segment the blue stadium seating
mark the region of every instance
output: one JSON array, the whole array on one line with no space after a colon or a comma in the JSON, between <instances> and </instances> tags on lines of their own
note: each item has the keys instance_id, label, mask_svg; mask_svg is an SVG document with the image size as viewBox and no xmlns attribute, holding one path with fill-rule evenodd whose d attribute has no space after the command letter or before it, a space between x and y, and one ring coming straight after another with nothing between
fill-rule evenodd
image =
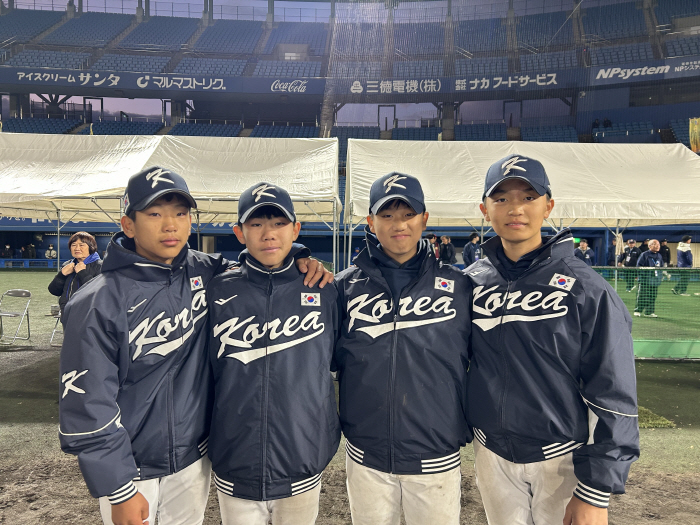
<instances>
[{"instance_id":1,"label":"blue stadium seating","mask_svg":"<svg viewBox=\"0 0 700 525\"><path fill-rule=\"evenodd\" d=\"M492 124L482 124L460 125L455 125L455 141L503 141L507 140L507 129L505 123L496 123Z\"/></svg>"},{"instance_id":2,"label":"blue stadium seating","mask_svg":"<svg viewBox=\"0 0 700 525\"><path fill-rule=\"evenodd\" d=\"M606 39L632 38L647 35L647 27L642 9L637 9L635 2L622 3L585 9L583 13L583 25L585 33L590 37L595 36Z\"/></svg>"},{"instance_id":3,"label":"blue stadium seating","mask_svg":"<svg viewBox=\"0 0 700 525\"><path fill-rule=\"evenodd\" d=\"M521 128L521 141L546 142L565 142L578 143L578 135L575 128L568 126L551 126L549 127L537 127L529 128L525 127Z\"/></svg>"},{"instance_id":4,"label":"blue stadium seating","mask_svg":"<svg viewBox=\"0 0 700 525\"><path fill-rule=\"evenodd\" d=\"M320 23L305 23L281 22L272 30L265 47L264 54L271 54L277 44L308 44L310 54L315 55L322 55L325 50L327 35L327 31L324 24Z\"/></svg>"},{"instance_id":5,"label":"blue stadium seating","mask_svg":"<svg viewBox=\"0 0 700 525\"><path fill-rule=\"evenodd\" d=\"M40 41L44 44L75 46L103 47L125 30L131 23L134 18L132 15L86 12L80 16L72 19L51 33Z\"/></svg>"},{"instance_id":6,"label":"blue stadium seating","mask_svg":"<svg viewBox=\"0 0 700 525\"><path fill-rule=\"evenodd\" d=\"M572 21L567 12L560 11L557 12L524 16L518 19L516 28L518 45L529 49L533 48L540 50L553 46L573 44L573 36Z\"/></svg>"},{"instance_id":7,"label":"blue stadium seating","mask_svg":"<svg viewBox=\"0 0 700 525\"><path fill-rule=\"evenodd\" d=\"M299 61L270 61L259 61L256 66L252 76L271 77L321 77L321 62Z\"/></svg>"},{"instance_id":8,"label":"blue stadium seating","mask_svg":"<svg viewBox=\"0 0 700 525\"><path fill-rule=\"evenodd\" d=\"M520 57L521 71L541 71L572 68L578 67L579 63L575 51L572 50L568 51L564 51L548 53L521 55Z\"/></svg>"},{"instance_id":9,"label":"blue stadium seating","mask_svg":"<svg viewBox=\"0 0 700 525\"><path fill-rule=\"evenodd\" d=\"M438 141L438 135L442 132L442 128L435 127L425 128L396 128L392 129L392 140L403 140L426 141Z\"/></svg>"},{"instance_id":10,"label":"blue stadium seating","mask_svg":"<svg viewBox=\"0 0 700 525\"><path fill-rule=\"evenodd\" d=\"M700 36L695 36L691 37L681 38L674 40L668 40L666 43L668 57L676 57L685 56L700 55Z\"/></svg>"},{"instance_id":11,"label":"blue stadium seating","mask_svg":"<svg viewBox=\"0 0 700 525\"><path fill-rule=\"evenodd\" d=\"M393 74L394 78L418 79L425 78L432 78L444 76L444 64L442 60L414 60L416 61L394 62L393 67Z\"/></svg>"},{"instance_id":12,"label":"blue stadium seating","mask_svg":"<svg viewBox=\"0 0 700 525\"><path fill-rule=\"evenodd\" d=\"M611 64L616 64L628 62L636 62L654 59L652 48L648 41L643 43L636 43L610 47L596 48L590 50L591 62L592 66Z\"/></svg>"},{"instance_id":13,"label":"blue stadium seating","mask_svg":"<svg viewBox=\"0 0 700 525\"><path fill-rule=\"evenodd\" d=\"M250 136L252 137L265 138L317 138L319 134L319 128L314 126L289 126L267 125L256 125L253 130Z\"/></svg>"},{"instance_id":14,"label":"blue stadium seating","mask_svg":"<svg viewBox=\"0 0 700 525\"><path fill-rule=\"evenodd\" d=\"M184 57L174 69L174 73L188 75L236 76L241 76L248 61L245 60L217 59L213 58L206 58Z\"/></svg>"},{"instance_id":15,"label":"blue stadium seating","mask_svg":"<svg viewBox=\"0 0 700 525\"><path fill-rule=\"evenodd\" d=\"M445 44L444 39L445 27L443 23L398 23L394 25L394 46L397 54L411 55L415 56L426 55L444 54L445 50Z\"/></svg>"},{"instance_id":16,"label":"blue stadium seating","mask_svg":"<svg viewBox=\"0 0 700 525\"><path fill-rule=\"evenodd\" d=\"M2 121L2 132L19 133L59 134L64 134L68 132L81 124L81 121L72 119L44 118L25 118L23 119L12 118Z\"/></svg>"},{"instance_id":17,"label":"blue stadium seating","mask_svg":"<svg viewBox=\"0 0 700 525\"><path fill-rule=\"evenodd\" d=\"M380 137L380 128L377 126L369 126L365 127L357 126L333 126L331 130L331 137L338 137L339 141L339 163L341 167L346 165L348 141L349 138L358 139L373 139L378 140Z\"/></svg>"},{"instance_id":18,"label":"blue stadium seating","mask_svg":"<svg viewBox=\"0 0 700 525\"><path fill-rule=\"evenodd\" d=\"M177 123L168 133L169 135L182 136L205 136L228 137L237 137L243 128L240 124L220 124L198 123Z\"/></svg>"},{"instance_id":19,"label":"blue stadium seating","mask_svg":"<svg viewBox=\"0 0 700 525\"><path fill-rule=\"evenodd\" d=\"M204 52L249 54L253 52L261 36L263 31L261 22L232 20L216 20L214 24L206 28L194 45L194 50Z\"/></svg>"},{"instance_id":20,"label":"blue stadium seating","mask_svg":"<svg viewBox=\"0 0 700 525\"><path fill-rule=\"evenodd\" d=\"M92 124L92 130L94 135L155 135L163 126L163 122L138 122L116 121L100 121ZM79 133L83 135L90 135L90 125Z\"/></svg>"},{"instance_id":21,"label":"blue stadium seating","mask_svg":"<svg viewBox=\"0 0 700 525\"><path fill-rule=\"evenodd\" d=\"M155 16L140 24L119 43L119 48L134 49L153 49L174 51L179 49L190 39L197 29L199 23L198 19L159 16Z\"/></svg>"},{"instance_id":22,"label":"blue stadium seating","mask_svg":"<svg viewBox=\"0 0 700 525\"><path fill-rule=\"evenodd\" d=\"M109 54L105 54L94 64L91 69L101 71L121 71L134 72L161 73L170 60L170 57L141 55Z\"/></svg>"},{"instance_id":23,"label":"blue stadium seating","mask_svg":"<svg viewBox=\"0 0 700 525\"><path fill-rule=\"evenodd\" d=\"M378 79L382 77L382 62L377 62L347 61L349 62L333 62L329 67L328 77L335 78L364 79Z\"/></svg>"},{"instance_id":24,"label":"blue stadium seating","mask_svg":"<svg viewBox=\"0 0 700 525\"><path fill-rule=\"evenodd\" d=\"M455 29L455 47L457 52L464 51L471 52L502 51L506 49L506 27L504 19L488 19L484 20L467 20L459 22Z\"/></svg>"},{"instance_id":25,"label":"blue stadium seating","mask_svg":"<svg viewBox=\"0 0 700 525\"><path fill-rule=\"evenodd\" d=\"M639 136L642 136L642 142L645 136L651 137L648 142L658 142L658 136L655 132L652 121L645 121L643 122L615 123L609 128L601 128L593 132L593 138L594 142L640 142ZM628 137L633 137L629 140L625 139Z\"/></svg>"},{"instance_id":26,"label":"blue stadium seating","mask_svg":"<svg viewBox=\"0 0 700 525\"><path fill-rule=\"evenodd\" d=\"M81 53L43 50L25 49L7 61L6 65L18 67L34 67L68 69L81 69L87 62L91 53Z\"/></svg>"},{"instance_id":27,"label":"blue stadium seating","mask_svg":"<svg viewBox=\"0 0 700 525\"><path fill-rule=\"evenodd\" d=\"M655 7L655 11L658 23L662 25L671 24L673 19L678 18L682 18L700 15L700 3L696 0L659 0Z\"/></svg>"},{"instance_id":28,"label":"blue stadium seating","mask_svg":"<svg viewBox=\"0 0 700 525\"><path fill-rule=\"evenodd\" d=\"M15 43L25 43L51 27L61 21L65 13L62 11L41 11L21 9L15 9L0 17L0 42Z\"/></svg>"},{"instance_id":29,"label":"blue stadium seating","mask_svg":"<svg viewBox=\"0 0 700 525\"><path fill-rule=\"evenodd\" d=\"M337 23L334 27L334 53L339 56L346 57L371 56L379 56L384 54L385 32L385 25L381 24L359 23L361 24Z\"/></svg>"},{"instance_id":30,"label":"blue stadium seating","mask_svg":"<svg viewBox=\"0 0 700 525\"><path fill-rule=\"evenodd\" d=\"M457 59L455 63L455 70L458 77L481 75L503 75L508 74L508 61L507 57L489 57L487 58L461 59Z\"/></svg>"},{"instance_id":31,"label":"blue stadium seating","mask_svg":"<svg viewBox=\"0 0 700 525\"><path fill-rule=\"evenodd\" d=\"M670 125L673 133L675 137L678 142L683 144L688 147L690 147L689 122L689 118L684 119L678 119L670 121Z\"/></svg>"}]
</instances>

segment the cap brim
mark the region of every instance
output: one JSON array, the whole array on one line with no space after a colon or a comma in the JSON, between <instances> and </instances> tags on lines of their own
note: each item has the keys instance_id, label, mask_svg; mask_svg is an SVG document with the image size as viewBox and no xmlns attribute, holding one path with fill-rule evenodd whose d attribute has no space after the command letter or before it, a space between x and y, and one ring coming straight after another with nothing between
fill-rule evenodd
<instances>
[{"instance_id":1,"label":"cap brim","mask_svg":"<svg viewBox=\"0 0 700 525\"><path fill-rule=\"evenodd\" d=\"M174 189L166 189L149 196L136 204L132 204L129 208L129 212L134 211L141 211L149 207L154 201L167 194L173 193L181 195L186 198L192 208L196 210L197 206L195 199L188 193L182 190Z\"/></svg>"},{"instance_id":2,"label":"cap brim","mask_svg":"<svg viewBox=\"0 0 700 525\"><path fill-rule=\"evenodd\" d=\"M239 222L244 223L250 216L254 211L262 207L267 206L272 206L277 208L281 210L285 216L292 222L296 222L296 217L292 214L285 208L279 204L267 202L262 202L252 207L239 217Z\"/></svg>"},{"instance_id":3,"label":"cap brim","mask_svg":"<svg viewBox=\"0 0 700 525\"><path fill-rule=\"evenodd\" d=\"M489 197L497 187L507 180L517 179L522 180L528 184L538 195L543 196L549 194L548 190L540 185L536 184L532 182L528 179L524 177L516 175L507 176L493 185L484 193L483 198Z\"/></svg>"},{"instance_id":4,"label":"cap brim","mask_svg":"<svg viewBox=\"0 0 700 525\"><path fill-rule=\"evenodd\" d=\"M393 195L388 195L379 200L370 208L370 212L372 215L376 215L382 207L383 205L392 200L401 200L405 202L417 213L425 213L425 205L416 200L410 197L404 195L392 194Z\"/></svg>"}]
</instances>

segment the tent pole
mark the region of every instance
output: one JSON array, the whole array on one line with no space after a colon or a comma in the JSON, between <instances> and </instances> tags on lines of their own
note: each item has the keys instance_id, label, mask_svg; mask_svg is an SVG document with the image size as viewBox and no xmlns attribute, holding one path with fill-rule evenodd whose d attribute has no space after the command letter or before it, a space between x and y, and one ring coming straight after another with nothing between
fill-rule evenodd
<instances>
[{"instance_id":1,"label":"tent pole","mask_svg":"<svg viewBox=\"0 0 700 525\"><path fill-rule=\"evenodd\" d=\"M618 277L617 254L617 244L619 232L619 225L620 221L618 218L616 221L616 228L615 232L616 246L614 273L614 288L617 293L618 285Z\"/></svg>"},{"instance_id":2,"label":"tent pole","mask_svg":"<svg viewBox=\"0 0 700 525\"><path fill-rule=\"evenodd\" d=\"M337 237L338 233L337 200L334 197L333 202L333 273L337 273L338 270L337 265L337 255L338 241Z\"/></svg>"},{"instance_id":3,"label":"tent pole","mask_svg":"<svg viewBox=\"0 0 700 525\"><path fill-rule=\"evenodd\" d=\"M201 241L201 232L200 215L199 210L196 211L197 225L197 250L200 251L204 251L202 250Z\"/></svg>"},{"instance_id":4,"label":"tent pole","mask_svg":"<svg viewBox=\"0 0 700 525\"><path fill-rule=\"evenodd\" d=\"M481 230L480 241L479 246L480 244L479 251L479 259L483 258L483 254L481 248L481 244L485 243L484 242L484 220L482 217L481 224Z\"/></svg>"},{"instance_id":5,"label":"tent pole","mask_svg":"<svg viewBox=\"0 0 700 525\"><path fill-rule=\"evenodd\" d=\"M60 210L61 209L57 210L57 268L59 269L61 268L60 257L61 253L60 244L60 226L61 214Z\"/></svg>"}]
</instances>

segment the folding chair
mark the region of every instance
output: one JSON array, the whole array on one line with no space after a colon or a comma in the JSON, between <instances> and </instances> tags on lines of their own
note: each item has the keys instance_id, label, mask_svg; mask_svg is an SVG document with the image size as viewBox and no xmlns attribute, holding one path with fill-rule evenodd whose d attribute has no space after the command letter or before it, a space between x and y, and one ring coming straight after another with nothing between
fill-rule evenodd
<instances>
[{"instance_id":1,"label":"folding chair","mask_svg":"<svg viewBox=\"0 0 700 525\"><path fill-rule=\"evenodd\" d=\"M27 341L30 337L30 324L28 308L31 298L31 293L27 290L17 289L13 289L3 293L0 297L0 344L5 345L11 345L18 339ZM19 322L16 330L13 336L6 336L4 332L3 321L4 318L19 318ZM26 298L26 303L19 307L20 311L7 310L7 304L3 309L3 303L6 297L16 298L21 302ZM18 336L21 327L25 317L27 318L27 338ZM16 301L11 301L10 305L18 303Z\"/></svg>"},{"instance_id":2,"label":"folding chair","mask_svg":"<svg viewBox=\"0 0 700 525\"><path fill-rule=\"evenodd\" d=\"M59 331L60 319L61 319L60 312L58 315L50 314L48 315L57 319L49 342L51 347L61 347L63 343L53 343L54 338ZM62 325L61 328L60 333L63 334Z\"/></svg>"}]
</instances>

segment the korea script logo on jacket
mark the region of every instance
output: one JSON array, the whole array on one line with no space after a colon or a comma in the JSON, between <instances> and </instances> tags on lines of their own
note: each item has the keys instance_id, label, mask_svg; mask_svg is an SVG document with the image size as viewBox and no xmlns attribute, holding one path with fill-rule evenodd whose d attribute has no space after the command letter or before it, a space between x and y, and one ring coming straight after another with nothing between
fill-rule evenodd
<instances>
[{"instance_id":1,"label":"korea script logo on jacket","mask_svg":"<svg viewBox=\"0 0 700 525\"><path fill-rule=\"evenodd\" d=\"M297 315L293 315L283 320L278 318L266 323L255 322L255 315L246 318L234 317L214 326L213 331L214 337L218 338L221 344L217 353L217 358L226 357L235 359L245 364L261 358L267 355L283 351L315 338L324 333L325 323L320 321L322 311L315 310L310 312L302 318ZM270 343L282 339L295 338L275 344L254 348L254 344L266 336ZM231 347L235 350L224 355L227 346ZM316 302L321 302L319 297ZM309 296L314 294L305 294Z\"/></svg>"},{"instance_id":2,"label":"korea script logo on jacket","mask_svg":"<svg viewBox=\"0 0 700 525\"><path fill-rule=\"evenodd\" d=\"M135 351L132 357L133 362L143 353L144 347L157 344L143 354L144 356L154 354L164 356L179 349L193 334L197 323L205 317L208 312L206 297L206 291L203 289L196 292L192 298L191 308L184 308L176 316L164 318L166 312L162 311L153 318L149 317L142 320L134 329L129 331L129 343L135 343ZM181 335L175 336L178 332L177 328L181 328Z\"/></svg>"},{"instance_id":3,"label":"korea script logo on jacket","mask_svg":"<svg viewBox=\"0 0 700 525\"><path fill-rule=\"evenodd\" d=\"M374 339L395 329L399 330L413 328L431 324L445 322L455 318L456 310L451 307L454 298L447 296L441 296L434 299L427 296L420 297L415 300L410 296L402 298L399 302L398 315L403 318L408 317L415 317L413 319L394 322L393 316L394 304L392 299L383 298L386 293L382 292L370 298L370 294L362 294L348 301L347 308L349 319L348 331L352 331L354 327L356 331L365 333ZM355 328L356 321L362 321L370 325ZM387 322L381 323L384 318Z\"/></svg>"}]
</instances>

